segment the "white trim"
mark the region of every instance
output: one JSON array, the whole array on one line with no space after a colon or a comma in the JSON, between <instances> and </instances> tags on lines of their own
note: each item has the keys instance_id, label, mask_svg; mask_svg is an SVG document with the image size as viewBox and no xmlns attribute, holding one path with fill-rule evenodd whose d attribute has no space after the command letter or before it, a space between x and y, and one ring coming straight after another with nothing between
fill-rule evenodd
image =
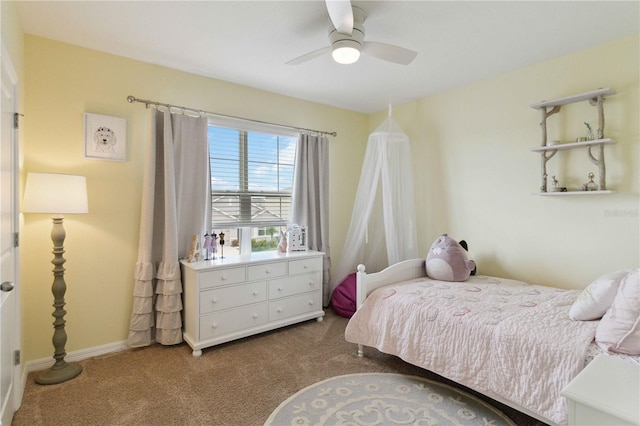
<instances>
[{"instance_id":1,"label":"white trim","mask_svg":"<svg viewBox=\"0 0 640 426\"><path fill-rule=\"evenodd\" d=\"M11 183L13 191L12 231L19 233L20 229L18 216L19 200L19 143L19 129L11 128L11 169ZM16 285L13 296L16 301L12 334L13 342L4 342L11 344L11 355L16 350L21 351L21 314L22 310L21 297L21 281L19 269L20 257L20 247L14 247L14 278ZM4 43L4 39L0 36L0 70L3 76L2 80L5 81L5 75L10 80L11 86L12 109L14 114L19 113L19 83L18 76L7 48ZM18 364L13 366L11 373L11 388L7 402L13 404L11 411L12 415L19 409L24 391L24 387L19 383L22 366ZM6 416L9 406L5 406L0 410L1 416ZM0 418L0 425L3 419Z\"/></svg>"},{"instance_id":2,"label":"white trim","mask_svg":"<svg viewBox=\"0 0 640 426\"><path fill-rule=\"evenodd\" d=\"M4 42L0 38L1 50L0 56L2 59L3 67L5 68L4 71L8 73L11 80L17 85L18 80L17 75L10 56L8 51L5 46ZM16 108L17 106L17 98L16 100Z\"/></svg>"},{"instance_id":3,"label":"white trim","mask_svg":"<svg viewBox=\"0 0 640 426\"><path fill-rule=\"evenodd\" d=\"M121 341L72 352L66 355L65 360L69 362L75 362L102 355L123 351L131 348L127 344L126 340ZM51 367L54 363L53 357L30 361L25 364L25 370L27 374L34 371L39 371ZM23 380L26 384L26 375L25 373Z\"/></svg>"}]
</instances>

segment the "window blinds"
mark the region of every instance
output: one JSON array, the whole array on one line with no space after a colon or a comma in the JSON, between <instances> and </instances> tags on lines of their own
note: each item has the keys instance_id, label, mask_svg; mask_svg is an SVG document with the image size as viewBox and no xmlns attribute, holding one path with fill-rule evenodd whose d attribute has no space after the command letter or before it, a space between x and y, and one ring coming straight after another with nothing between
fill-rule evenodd
<instances>
[{"instance_id":1,"label":"window blinds","mask_svg":"<svg viewBox=\"0 0 640 426\"><path fill-rule=\"evenodd\" d=\"M263 131L253 128L249 130L210 122L208 129L210 156L212 199L212 220L214 228L250 226L254 227L286 225L289 219L293 181L295 153L297 142L297 135L287 134L278 134L267 128Z\"/></svg>"}]
</instances>

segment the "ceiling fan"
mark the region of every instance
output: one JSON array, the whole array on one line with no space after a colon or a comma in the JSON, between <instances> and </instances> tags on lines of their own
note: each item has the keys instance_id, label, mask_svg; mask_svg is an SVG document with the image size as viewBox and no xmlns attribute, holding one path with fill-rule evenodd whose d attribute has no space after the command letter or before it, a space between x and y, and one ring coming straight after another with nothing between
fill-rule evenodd
<instances>
[{"instance_id":1,"label":"ceiling fan","mask_svg":"<svg viewBox=\"0 0 640 426\"><path fill-rule=\"evenodd\" d=\"M333 59L340 64L351 64L356 62L362 53L393 63L404 65L411 63L416 56L417 52L394 45L379 42L365 41L364 22L367 16L362 9L356 6L352 6L350 0L325 0L330 19L329 32L329 38L330 46L315 50L287 62L288 65L298 65L327 53L331 52Z\"/></svg>"}]
</instances>

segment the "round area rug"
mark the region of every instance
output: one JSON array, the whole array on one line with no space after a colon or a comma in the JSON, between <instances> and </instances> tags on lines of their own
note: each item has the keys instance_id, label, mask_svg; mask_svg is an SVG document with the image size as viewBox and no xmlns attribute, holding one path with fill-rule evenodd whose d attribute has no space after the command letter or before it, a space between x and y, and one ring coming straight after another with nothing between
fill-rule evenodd
<instances>
[{"instance_id":1,"label":"round area rug","mask_svg":"<svg viewBox=\"0 0 640 426\"><path fill-rule=\"evenodd\" d=\"M266 421L265 425L279 426L300 425L367 425L451 425L516 426L506 415L474 396L447 385L414 376L384 373L366 373L338 376L314 384L296 393L281 404Z\"/></svg>"}]
</instances>

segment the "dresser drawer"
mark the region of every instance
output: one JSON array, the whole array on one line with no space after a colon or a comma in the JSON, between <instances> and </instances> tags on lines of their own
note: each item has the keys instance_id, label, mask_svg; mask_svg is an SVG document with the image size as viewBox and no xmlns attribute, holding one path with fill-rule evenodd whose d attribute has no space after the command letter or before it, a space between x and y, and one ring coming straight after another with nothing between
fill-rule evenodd
<instances>
[{"instance_id":1,"label":"dresser drawer","mask_svg":"<svg viewBox=\"0 0 640 426\"><path fill-rule=\"evenodd\" d=\"M267 299L267 286L266 281L252 283L234 286L217 288L201 292L199 302L200 310L200 314L206 314L212 312L264 301Z\"/></svg>"},{"instance_id":2,"label":"dresser drawer","mask_svg":"<svg viewBox=\"0 0 640 426\"><path fill-rule=\"evenodd\" d=\"M289 275L295 275L312 272L322 271L323 261L322 257L316 257L312 258L290 261L289 264Z\"/></svg>"},{"instance_id":3,"label":"dresser drawer","mask_svg":"<svg viewBox=\"0 0 640 426\"><path fill-rule=\"evenodd\" d=\"M244 330L267 323L268 319L268 304L265 302L252 305L249 305L238 308L200 317L199 335L201 340L217 337Z\"/></svg>"},{"instance_id":4,"label":"dresser drawer","mask_svg":"<svg viewBox=\"0 0 640 426\"><path fill-rule=\"evenodd\" d=\"M245 269L244 267L239 267L237 268L233 268L219 269L203 272L200 275L200 288L202 289L215 286L235 284L243 282L246 280Z\"/></svg>"},{"instance_id":5,"label":"dresser drawer","mask_svg":"<svg viewBox=\"0 0 640 426\"><path fill-rule=\"evenodd\" d=\"M319 310L322 308L321 292L318 292L301 295L269 302L269 321L274 321Z\"/></svg>"},{"instance_id":6,"label":"dresser drawer","mask_svg":"<svg viewBox=\"0 0 640 426\"><path fill-rule=\"evenodd\" d=\"M275 277L279 277L287 275L287 262L280 262L278 263L270 263L251 266L247 268L248 277L247 281L270 279Z\"/></svg>"},{"instance_id":7,"label":"dresser drawer","mask_svg":"<svg viewBox=\"0 0 640 426\"><path fill-rule=\"evenodd\" d=\"M320 290L322 285L321 280L321 275L318 271L314 273L312 273L271 280L269 283L269 299L273 299L295 295L316 290Z\"/></svg>"}]
</instances>

